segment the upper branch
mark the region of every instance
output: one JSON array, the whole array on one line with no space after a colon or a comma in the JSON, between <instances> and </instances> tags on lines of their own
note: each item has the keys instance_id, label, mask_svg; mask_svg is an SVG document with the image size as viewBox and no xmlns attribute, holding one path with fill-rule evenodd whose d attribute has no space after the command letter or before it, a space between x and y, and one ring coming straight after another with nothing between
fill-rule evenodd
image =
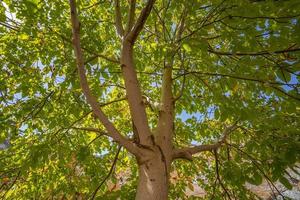
<instances>
[{"instance_id":1,"label":"upper branch","mask_svg":"<svg viewBox=\"0 0 300 200\"><path fill-rule=\"evenodd\" d=\"M117 32L120 37L123 37L124 35L124 31L122 23L122 17L120 7L120 2L119 0L115 0L115 16L116 14L115 20Z\"/></svg>"},{"instance_id":2,"label":"upper branch","mask_svg":"<svg viewBox=\"0 0 300 200\"><path fill-rule=\"evenodd\" d=\"M183 95L186 83L186 75L183 75L183 83L182 81L181 89L179 93L174 99L174 101L176 101L180 99Z\"/></svg>"},{"instance_id":3,"label":"upper branch","mask_svg":"<svg viewBox=\"0 0 300 200\"><path fill-rule=\"evenodd\" d=\"M184 33L185 26L185 22L187 14L187 10L188 9L184 8L180 21L178 26L176 26L176 32L175 30L176 36L176 41L180 41L182 37L183 31Z\"/></svg>"},{"instance_id":4,"label":"upper branch","mask_svg":"<svg viewBox=\"0 0 300 200\"><path fill-rule=\"evenodd\" d=\"M129 11L127 24L126 28L125 33L126 34L130 32L134 24L135 16L136 4L136 0L130 0L130 6Z\"/></svg>"},{"instance_id":5,"label":"upper branch","mask_svg":"<svg viewBox=\"0 0 300 200\"><path fill-rule=\"evenodd\" d=\"M89 58L85 61L85 64L89 63L97 58L102 58L107 61L118 64L120 63L120 61L113 58L108 57L100 54L95 54Z\"/></svg>"},{"instance_id":6,"label":"upper branch","mask_svg":"<svg viewBox=\"0 0 300 200\"><path fill-rule=\"evenodd\" d=\"M234 18L249 19L257 20L258 19L266 19L273 20L279 23L284 22L280 20L288 19L287 20L298 17L300 16L300 14L296 14L298 15L284 16L273 17L271 16L244 16L232 15L228 15L228 18Z\"/></svg>"},{"instance_id":7,"label":"upper branch","mask_svg":"<svg viewBox=\"0 0 300 200\"><path fill-rule=\"evenodd\" d=\"M147 18L149 15L154 4L155 0L148 0L147 4L142 11L135 24L128 34L126 32L126 36L123 37L121 55L121 60L120 58L122 72L124 80L130 111L134 125L136 128L138 133L140 144L145 145L152 145L151 136L151 131L149 127L148 122L146 111L146 108L143 102L142 95L138 80L134 62L134 48L133 50L134 43L137 37L143 28ZM135 7L135 0L131 0L131 6L129 15L129 20L128 24L132 23L134 17Z\"/></svg>"},{"instance_id":8,"label":"upper branch","mask_svg":"<svg viewBox=\"0 0 300 200\"><path fill-rule=\"evenodd\" d=\"M226 128L225 129L222 134L222 138L217 142L213 144L204 145L200 145L192 147L188 147L174 150L173 155L173 159L183 158L184 159L192 160L192 155L193 155L200 152L206 151L210 151L215 150L222 146L226 141L226 140L230 133L237 129L238 127L237 123L239 122L237 120L234 124Z\"/></svg>"},{"instance_id":9,"label":"upper branch","mask_svg":"<svg viewBox=\"0 0 300 200\"><path fill-rule=\"evenodd\" d=\"M75 52L76 59L79 76L80 82L81 87L89 105L91 106L94 113L101 122L107 131L109 136L113 138L116 142L125 147L127 150L135 155L139 154L137 147L130 141L119 133L119 132L102 111L100 108L101 105L98 103L97 99L93 96L89 87L86 75L86 71L84 66L84 62L83 55L80 43L80 25L79 21L77 17L76 4L75 0L69 0L70 4L71 19L73 36L73 44Z\"/></svg>"},{"instance_id":10,"label":"upper branch","mask_svg":"<svg viewBox=\"0 0 300 200\"><path fill-rule=\"evenodd\" d=\"M160 131L159 136L162 139L167 141L160 141L164 143L168 141L171 141L173 133L174 125L174 99L172 91L172 65L173 61L172 63L165 63L165 65L162 80L161 96L160 103L161 104L159 113L160 111L158 122L158 126L157 130Z\"/></svg>"},{"instance_id":11,"label":"upper branch","mask_svg":"<svg viewBox=\"0 0 300 200\"><path fill-rule=\"evenodd\" d=\"M126 39L128 39L126 40L132 44L135 42L139 34L142 30L147 19L150 14L154 4L156 0L148 0L147 4L146 5L141 12L141 13L136 22L132 30L128 35Z\"/></svg>"}]
</instances>

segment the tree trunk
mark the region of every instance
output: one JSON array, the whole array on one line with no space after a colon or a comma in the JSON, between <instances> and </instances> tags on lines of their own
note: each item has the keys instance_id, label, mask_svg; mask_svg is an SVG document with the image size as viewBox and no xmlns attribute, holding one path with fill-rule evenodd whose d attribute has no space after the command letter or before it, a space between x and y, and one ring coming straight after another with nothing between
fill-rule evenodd
<instances>
[{"instance_id":1,"label":"tree trunk","mask_svg":"<svg viewBox=\"0 0 300 200\"><path fill-rule=\"evenodd\" d=\"M173 114L172 93L163 91L164 102L167 102L164 107L160 112L161 116L159 120L160 121L155 134L152 134L148 124L147 116L145 106L142 99L142 94L135 69L133 51L133 44L124 39L122 44L121 59L121 67L125 85L130 111L134 125L138 137L137 144L146 149L141 150L145 156L141 156L137 157L139 168L139 178L136 196L136 200L168 200L169 179L169 175L171 163L172 143L171 139L173 128ZM171 81L171 72L169 69L165 78L167 83ZM165 90L172 90L172 86L168 86Z\"/></svg>"},{"instance_id":2,"label":"tree trunk","mask_svg":"<svg viewBox=\"0 0 300 200\"><path fill-rule=\"evenodd\" d=\"M155 156L150 160L142 164L139 164L139 177L136 198L136 200L167 200L168 198L169 180L169 172L170 164L167 164L161 152L157 152Z\"/></svg>"}]
</instances>

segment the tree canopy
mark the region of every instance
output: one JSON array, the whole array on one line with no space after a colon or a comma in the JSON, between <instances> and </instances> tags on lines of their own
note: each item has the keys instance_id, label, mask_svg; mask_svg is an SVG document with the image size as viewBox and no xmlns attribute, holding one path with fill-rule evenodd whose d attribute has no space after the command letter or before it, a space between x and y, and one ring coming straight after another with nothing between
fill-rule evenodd
<instances>
[{"instance_id":1,"label":"tree canopy","mask_svg":"<svg viewBox=\"0 0 300 200\"><path fill-rule=\"evenodd\" d=\"M259 198L245 187L245 183L260 185L264 179L276 194L282 195L273 183L279 181L287 188L293 188L288 179L288 168L293 170L296 163L300 161L300 21L300 0L101 0L69 0L1 0L0 5L0 141L3 147L0 151L0 197L10 199L128 199L135 199L143 165L148 162L148 151L158 152L164 164L161 170L166 174L168 198L194 199L186 194L187 187L193 190L195 184L201 186L205 194L198 199L254 199Z\"/></svg>"}]
</instances>

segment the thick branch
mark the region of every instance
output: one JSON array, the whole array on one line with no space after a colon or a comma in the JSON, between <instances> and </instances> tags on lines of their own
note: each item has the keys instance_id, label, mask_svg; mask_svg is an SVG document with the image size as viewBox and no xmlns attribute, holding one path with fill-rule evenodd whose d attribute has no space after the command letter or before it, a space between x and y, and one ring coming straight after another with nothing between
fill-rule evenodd
<instances>
[{"instance_id":1,"label":"thick branch","mask_svg":"<svg viewBox=\"0 0 300 200\"><path fill-rule=\"evenodd\" d=\"M155 0L148 0L147 4L142 11L133 28L127 35L123 40L122 44L121 57L121 65L122 73L124 78L126 91L129 105L130 111L134 125L137 129L138 135L140 142L140 144L145 145L151 145L151 132L149 127L148 122L145 106L143 102L142 95L138 80L134 62L134 52L133 48L135 40L143 28L147 18L149 15L154 4ZM135 0L131 4L131 12L134 12ZM133 17L134 13L129 14L132 16Z\"/></svg>"},{"instance_id":2,"label":"thick branch","mask_svg":"<svg viewBox=\"0 0 300 200\"><path fill-rule=\"evenodd\" d=\"M158 137L166 141L160 141L163 143L167 143L167 142L172 140L172 136L174 128L173 126L174 120L174 99L172 91L172 60L171 63L166 63L165 66L162 79L161 97L160 104L160 108L159 113L160 111L158 122L158 126L157 131L158 129L159 133Z\"/></svg>"},{"instance_id":3,"label":"thick branch","mask_svg":"<svg viewBox=\"0 0 300 200\"><path fill-rule=\"evenodd\" d=\"M81 87L89 105L91 106L94 113L106 129L110 137L111 137L118 143L126 148L127 150L135 155L138 155L138 150L136 146L130 141L119 133L119 132L109 120L105 114L104 114L100 108L100 104L98 103L96 98L93 96L89 87L88 82L86 76L86 71L84 65L83 55L80 43L80 25L79 21L77 17L76 4L75 0L70 0L71 21L72 25L73 38L73 42L78 70L80 82Z\"/></svg>"},{"instance_id":4,"label":"thick branch","mask_svg":"<svg viewBox=\"0 0 300 200\"><path fill-rule=\"evenodd\" d=\"M222 138L217 142L213 144L205 145L201 145L192 147L188 147L174 150L173 155L173 159L177 159L180 158L185 159L192 160L192 155L205 151L211 151L215 150L219 148L225 143L227 138L229 134L238 128L237 123L238 122L237 120L234 124L226 128L225 129L222 134Z\"/></svg>"},{"instance_id":5,"label":"thick branch","mask_svg":"<svg viewBox=\"0 0 300 200\"><path fill-rule=\"evenodd\" d=\"M116 27L117 32L120 37L123 37L124 33L124 31L122 23L122 17L120 7L120 2L119 0L115 0L115 17L116 15L115 19Z\"/></svg>"},{"instance_id":6,"label":"thick branch","mask_svg":"<svg viewBox=\"0 0 300 200\"><path fill-rule=\"evenodd\" d=\"M129 11L127 24L125 34L129 33L131 30L134 24L135 16L136 4L136 0L130 0L129 3L130 1L130 6Z\"/></svg>"},{"instance_id":7,"label":"thick branch","mask_svg":"<svg viewBox=\"0 0 300 200\"><path fill-rule=\"evenodd\" d=\"M148 0L147 4L146 5L141 12L140 16L138 17L137 21L134 26L132 31L130 32L126 38L129 43L133 44L136 40L139 34L142 30L147 19L150 14L154 4L156 0Z\"/></svg>"},{"instance_id":8,"label":"thick branch","mask_svg":"<svg viewBox=\"0 0 300 200\"><path fill-rule=\"evenodd\" d=\"M165 163L171 163L172 159L173 142L174 128L174 99L172 91L172 73L173 59L173 55L169 63L165 61L164 71L163 72L161 92L160 107L159 113L158 124L156 130L156 141L164 159ZM167 167L166 170L167 172Z\"/></svg>"},{"instance_id":9,"label":"thick branch","mask_svg":"<svg viewBox=\"0 0 300 200\"><path fill-rule=\"evenodd\" d=\"M125 87L131 116L134 124L137 130L141 144L146 145L152 144L151 143L150 137L151 133L148 123L145 106L143 102L142 94L136 72L135 67L133 55L133 46L129 43L123 42L122 50L121 55L121 67L122 73L125 83Z\"/></svg>"}]
</instances>

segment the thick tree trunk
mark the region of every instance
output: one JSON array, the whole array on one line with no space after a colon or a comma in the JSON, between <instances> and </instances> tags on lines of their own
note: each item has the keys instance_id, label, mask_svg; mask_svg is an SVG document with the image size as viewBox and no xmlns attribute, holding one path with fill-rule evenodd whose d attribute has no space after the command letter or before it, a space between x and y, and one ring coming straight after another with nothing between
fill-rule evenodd
<instances>
[{"instance_id":1,"label":"thick tree trunk","mask_svg":"<svg viewBox=\"0 0 300 200\"><path fill-rule=\"evenodd\" d=\"M169 170L170 165L166 163L163 156L162 156L159 151L154 158L144 163L139 165L139 178L136 197L136 200L167 200L168 198L169 180Z\"/></svg>"},{"instance_id":2,"label":"thick tree trunk","mask_svg":"<svg viewBox=\"0 0 300 200\"><path fill-rule=\"evenodd\" d=\"M172 140L171 140L173 128L173 109L172 92L171 94L172 87L168 85L164 87L162 103L164 107L160 112L161 116L159 120L160 121L155 133L152 133L149 127L144 103L142 99L142 94L135 69L133 51L133 44L125 39L122 44L121 59L120 58L122 73L124 78L127 97L134 127L138 130L133 132L138 136L137 144L142 147L140 148L142 156L137 156L139 167L139 181L136 196L136 200L168 200L169 176L172 155ZM168 68L165 73L164 78L164 83L165 85L172 81L171 76L171 68Z\"/></svg>"}]
</instances>

